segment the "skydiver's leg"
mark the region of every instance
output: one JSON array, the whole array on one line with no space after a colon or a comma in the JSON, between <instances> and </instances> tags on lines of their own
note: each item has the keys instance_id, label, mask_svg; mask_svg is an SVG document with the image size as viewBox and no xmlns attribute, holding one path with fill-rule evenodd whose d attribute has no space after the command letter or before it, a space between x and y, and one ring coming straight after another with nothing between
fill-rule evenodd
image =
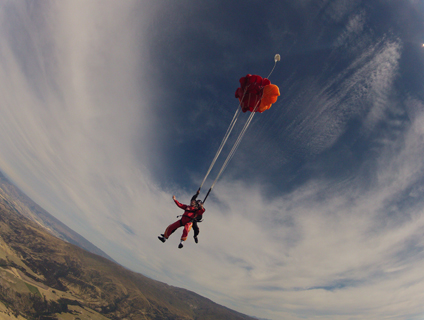
<instances>
[{"instance_id":1,"label":"skydiver's leg","mask_svg":"<svg viewBox=\"0 0 424 320\"><path fill-rule=\"evenodd\" d=\"M178 247L179 249L183 248L183 243L187 238L189 232L192 226L192 222L189 222L184 225L184 228L180 243Z\"/></svg>"},{"instance_id":2,"label":"skydiver's leg","mask_svg":"<svg viewBox=\"0 0 424 320\"><path fill-rule=\"evenodd\" d=\"M169 225L166 229L164 234L164 238L167 239L168 239L171 234L175 232L178 228L182 226L180 220L177 221Z\"/></svg>"},{"instance_id":3,"label":"skydiver's leg","mask_svg":"<svg viewBox=\"0 0 424 320\"><path fill-rule=\"evenodd\" d=\"M181 239L181 241L186 241L188 234L190 231L192 227L193 222L190 222L186 224L185 223L183 233Z\"/></svg>"},{"instance_id":4,"label":"skydiver's leg","mask_svg":"<svg viewBox=\"0 0 424 320\"><path fill-rule=\"evenodd\" d=\"M194 221L193 224L192 229L193 227L194 235L194 239L197 244L198 242L198 237L197 237L200 231L198 225L197 221Z\"/></svg>"}]
</instances>

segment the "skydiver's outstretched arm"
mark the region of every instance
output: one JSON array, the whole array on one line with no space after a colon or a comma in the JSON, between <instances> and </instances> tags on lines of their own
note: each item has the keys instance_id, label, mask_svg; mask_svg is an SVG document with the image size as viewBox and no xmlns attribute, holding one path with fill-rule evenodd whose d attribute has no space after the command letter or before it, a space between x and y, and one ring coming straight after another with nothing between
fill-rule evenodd
<instances>
[{"instance_id":1,"label":"skydiver's outstretched arm","mask_svg":"<svg viewBox=\"0 0 424 320\"><path fill-rule=\"evenodd\" d=\"M186 205L179 202L175 197L174 195L173 198L173 199L176 205L180 208L185 210L187 206Z\"/></svg>"},{"instance_id":2,"label":"skydiver's outstretched arm","mask_svg":"<svg viewBox=\"0 0 424 320\"><path fill-rule=\"evenodd\" d=\"M185 210L186 210L188 206L184 204L182 204L178 201L177 201L175 196L172 197L172 198L177 206L182 209Z\"/></svg>"}]
</instances>

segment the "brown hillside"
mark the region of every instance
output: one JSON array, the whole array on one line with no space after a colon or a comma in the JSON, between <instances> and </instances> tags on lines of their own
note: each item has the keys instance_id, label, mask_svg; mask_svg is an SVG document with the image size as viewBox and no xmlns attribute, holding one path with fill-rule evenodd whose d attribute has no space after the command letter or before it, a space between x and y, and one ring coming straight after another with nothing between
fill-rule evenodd
<instances>
[{"instance_id":1,"label":"brown hillside","mask_svg":"<svg viewBox=\"0 0 424 320\"><path fill-rule=\"evenodd\" d=\"M169 286L128 270L121 266L105 258L91 253L51 235L38 225L12 210L6 202L0 202L0 301L13 313L29 319L109 319L224 319L253 319L217 304L190 291ZM65 314L74 316L67 318Z\"/></svg>"},{"instance_id":2,"label":"brown hillside","mask_svg":"<svg viewBox=\"0 0 424 320\"><path fill-rule=\"evenodd\" d=\"M53 235L68 242L76 245L88 251L106 258L113 261L113 259L104 252L50 214L30 198L12 183L0 172L0 200L2 200L17 212L40 225Z\"/></svg>"}]
</instances>

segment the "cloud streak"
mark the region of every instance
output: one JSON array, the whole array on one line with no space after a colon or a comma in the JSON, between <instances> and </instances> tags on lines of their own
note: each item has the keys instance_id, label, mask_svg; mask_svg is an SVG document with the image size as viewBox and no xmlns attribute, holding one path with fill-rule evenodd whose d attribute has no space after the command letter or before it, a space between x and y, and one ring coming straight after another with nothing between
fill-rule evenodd
<instances>
[{"instance_id":1,"label":"cloud streak","mask_svg":"<svg viewBox=\"0 0 424 320\"><path fill-rule=\"evenodd\" d=\"M139 79L138 73L145 65L138 62L143 51L135 31L141 24L132 10L135 5L130 2L121 7L107 6L100 10L96 4L83 2L64 2L59 6L53 2L42 4L23 4L7 7L11 15L24 18L30 17L29 22L18 27L17 34L25 34L28 41L22 42L6 34L7 42L2 43L2 135L9 138L2 140L3 166L8 167L7 173L13 180L26 175L25 185L20 186L38 202L74 229L79 230L86 236L94 229L93 237L103 233L102 220L115 218L127 210L129 195L136 194L141 190L131 190L135 185L145 189L148 170L137 160L135 148L147 148L155 139L147 136L154 121L149 116L148 109L149 93L143 80ZM15 27L6 17L3 11L2 23L10 28ZM32 28L39 20L45 21L39 28ZM98 243L104 239L95 239Z\"/></svg>"},{"instance_id":2,"label":"cloud streak","mask_svg":"<svg viewBox=\"0 0 424 320\"><path fill-rule=\"evenodd\" d=\"M275 306L282 300L279 317L297 318L285 313L304 305L305 316L311 317L322 311L325 319L331 314L343 320L343 309L347 318L366 314L369 319L398 314L399 318L404 317L398 308L404 303L409 305L411 313L420 312L421 294L415 295L422 287L422 278L420 270L422 266L423 248L422 230L424 226L423 205L421 200L406 210L402 208L393 208L392 199L408 187L404 183L415 183L416 172L423 169L413 152L422 153L422 146L417 143L423 136L417 137L417 127L422 120L417 120L406 135L406 142L399 155L385 154L378 160L391 159L390 164L379 165L378 180L364 192L363 185L352 182L338 190L324 182L315 182L283 198L274 200L271 204L263 199L245 200L250 212L257 211L257 220L239 227L247 234L237 239L243 244L243 248L234 248L234 253L224 259L228 268L238 268L233 274L246 275L246 279L239 281L245 284L249 282L261 293L248 301L256 307ZM236 186L231 186L218 195L230 203L238 201L225 195ZM243 208L235 208L242 222ZM258 194L250 190L240 190L241 194ZM405 298L398 300L400 290ZM402 216L408 212L413 213L407 218ZM393 176L393 172L400 172L399 176ZM298 306L293 309L288 306Z\"/></svg>"},{"instance_id":3,"label":"cloud streak","mask_svg":"<svg viewBox=\"0 0 424 320\"><path fill-rule=\"evenodd\" d=\"M416 318L422 313L424 229L422 171L424 105L418 92L402 93L398 82L403 71L405 46L400 36L381 34L369 29L372 14L357 2L327 1L317 11L311 2L280 5L273 14L267 6L260 9L267 17L288 16L284 23L273 17L258 34L252 32L261 26L254 24L250 38L240 22L252 17L252 11L234 11L236 16L225 14L219 4L195 9L189 0L179 7L133 2L68 1L35 3L8 1L0 12L1 33L0 52L0 169L40 205L127 267L164 282L189 289L244 313L275 319L347 319ZM182 203L191 198L190 187L200 181L217 142L226 129L223 119L233 113L227 109L237 82L224 79L255 68L265 60L260 50L248 50L252 43L259 42L271 51L288 43L279 72L273 79L284 93L268 113L256 117L230 166L208 200L198 246L190 238L182 251L177 249L179 230L164 245L155 239L181 212L170 200L173 193ZM286 12L307 20L302 28ZM344 26L333 34L334 24ZM173 59L163 60L170 51ZM209 152L193 152L198 147Z\"/></svg>"}]
</instances>

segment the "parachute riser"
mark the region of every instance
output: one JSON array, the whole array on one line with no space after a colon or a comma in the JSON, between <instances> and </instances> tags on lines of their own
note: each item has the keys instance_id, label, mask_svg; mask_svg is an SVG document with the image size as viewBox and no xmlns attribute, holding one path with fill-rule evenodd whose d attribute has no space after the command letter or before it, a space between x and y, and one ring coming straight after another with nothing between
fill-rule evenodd
<instances>
[{"instance_id":1,"label":"parachute riser","mask_svg":"<svg viewBox=\"0 0 424 320\"><path fill-rule=\"evenodd\" d=\"M212 186L207 193L203 201L204 204L209 195L212 190Z\"/></svg>"}]
</instances>

